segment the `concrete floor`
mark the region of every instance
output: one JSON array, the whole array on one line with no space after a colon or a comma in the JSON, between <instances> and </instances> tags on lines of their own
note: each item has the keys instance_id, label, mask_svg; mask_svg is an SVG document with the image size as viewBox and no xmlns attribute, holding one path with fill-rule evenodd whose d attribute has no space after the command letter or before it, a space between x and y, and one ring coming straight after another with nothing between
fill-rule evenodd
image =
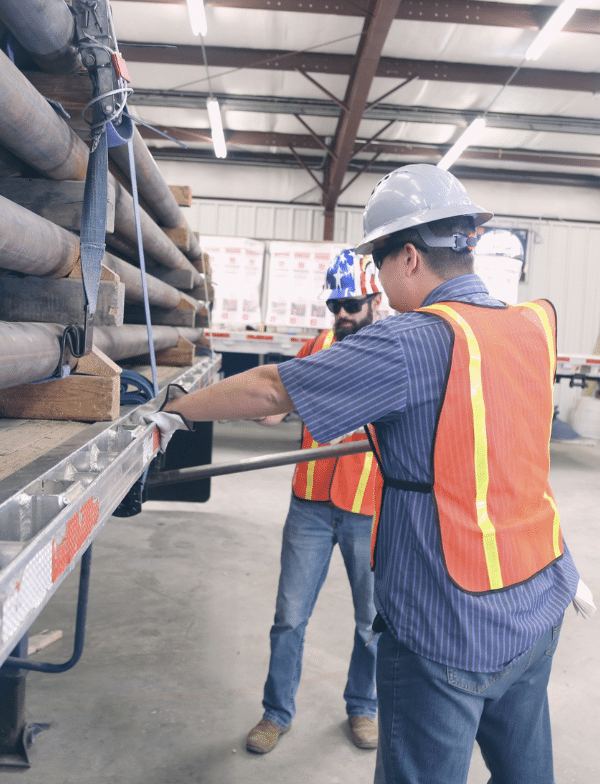
<instances>
[{"instance_id":1,"label":"concrete floor","mask_svg":"<svg viewBox=\"0 0 600 784\"><path fill-rule=\"evenodd\" d=\"M274 612L281 530L288 504L292 466L213 479L211 499L205 504L148 503L140 516L109 521L94 543L87 639L82 661L63 675L32 673L27 678L27 720L51 722L51 728L38 736L31 752L32 766L28 771L0 773L0 783L39 784L205 784L368 784L372 779L376 752L356 749L348 739L342 695L352 639L352 610L346 575L338 550L308 630L303 677L298 696L298 713L292 729L269 756L254 756L244 750L244 737L261 716L262 688L268 665L268 633ZM600 616L586 622L569 609L555 660L550 692L555 741L556 779L559 784L591 784L600 780L598 744L600 676ZM553 444L552 480L562 513L565 535L584 578L600 600L598 485L600 481L600 448L588 445ZM269 431L251 423L217 425L213 462L295 448L300 430L297 421ZM30 630L64 629L64 639L35 656L41 660L62 661L70 657L78 576L71 575ZM488 775L476 749L467 784L485 784Z\"/></svg>"}]
</instances>

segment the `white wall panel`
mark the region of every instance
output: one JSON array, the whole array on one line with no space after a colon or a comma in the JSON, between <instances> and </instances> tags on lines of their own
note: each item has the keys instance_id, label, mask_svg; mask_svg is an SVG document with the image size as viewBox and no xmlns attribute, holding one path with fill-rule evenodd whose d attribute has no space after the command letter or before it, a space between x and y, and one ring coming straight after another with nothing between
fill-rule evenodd
<instances>
[{"instance_id":1,"label":"white wall panel","mask_svg":"<svg viewBox=\"0 0 600 784\"><path fill-rule=\"evenodd\" d=\"M187 213L187 219L193 229L201 234L214 235L241 236L253 238L295 241L323 241L324 217L322 208L314 206L267 204L196 199L192 207ZM351 245L355 245L362 236L362 208L341 208L336 211L336 217L333 241Z\"/></svg>"}]
</instances>

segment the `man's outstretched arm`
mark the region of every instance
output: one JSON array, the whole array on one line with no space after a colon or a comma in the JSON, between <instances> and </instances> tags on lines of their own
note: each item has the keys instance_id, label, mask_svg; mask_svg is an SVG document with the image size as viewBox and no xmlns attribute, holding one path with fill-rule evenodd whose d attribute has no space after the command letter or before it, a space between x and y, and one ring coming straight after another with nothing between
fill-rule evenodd
<instances>
[{"instance_id":1,"label":"man's outstretched arm","mask_svg":"<svg viewBox=\"0 0 600 784\"><path fill-rule=\"evenodd\" d=\"M260 366L228 378L205 389L199 390L169 402L163 410L180 414L189 421L204 421L254 419L275 414L285 414L293 411L295 407L282 382L276 364Z\"/></svg>"}]
</instances>

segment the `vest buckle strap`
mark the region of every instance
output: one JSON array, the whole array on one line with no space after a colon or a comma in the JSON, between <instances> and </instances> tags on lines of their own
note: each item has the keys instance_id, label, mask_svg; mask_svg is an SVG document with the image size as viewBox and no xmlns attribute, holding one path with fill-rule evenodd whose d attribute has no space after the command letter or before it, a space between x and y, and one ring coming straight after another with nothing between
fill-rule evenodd
<instances>
[{"instance_id":1,"label":"vest buckle strap","mask_svg":"<svg viewBox=\"0 0 600 784\"><path fill-rule=\"evenodd\" d=\"M430 483L424 483L385 477L384 482L395 489L411 491L426 494L433 492L433 485Z\"/></svg>"}]
</instances>

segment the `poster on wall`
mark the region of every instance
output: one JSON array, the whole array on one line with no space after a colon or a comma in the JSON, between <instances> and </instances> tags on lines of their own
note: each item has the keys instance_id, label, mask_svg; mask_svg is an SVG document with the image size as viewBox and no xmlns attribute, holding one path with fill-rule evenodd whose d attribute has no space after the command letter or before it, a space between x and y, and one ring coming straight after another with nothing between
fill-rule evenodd
<instances>
[{"instance_id":1,"label":"poster on wall","mask_svg":"<svg viewBox=\"0 0 600 784\"><path fill-rule=\"evenodd\" d=\"M265 248L264 242L251 239L215 236L201 236L201 249L209 255L214 288L213 323L236 327L248 325L257 326L261 325L261 304L260 300Z\"/></svg>"},{"instance_id":2,"label":"poster on wall","mask_svg":"<svg viewBox=\"0 0 600 784\"><path fill-rule=\"evenodd\" d=\"M324 286L326 270L336 256L345 246L333 243L320 243L272 241L269 246L270 252L265 320L267 327L317 328L321 329L331 327L332 317L326 306L325 301L317 298Z\"/></svg>"}]
</instances>

